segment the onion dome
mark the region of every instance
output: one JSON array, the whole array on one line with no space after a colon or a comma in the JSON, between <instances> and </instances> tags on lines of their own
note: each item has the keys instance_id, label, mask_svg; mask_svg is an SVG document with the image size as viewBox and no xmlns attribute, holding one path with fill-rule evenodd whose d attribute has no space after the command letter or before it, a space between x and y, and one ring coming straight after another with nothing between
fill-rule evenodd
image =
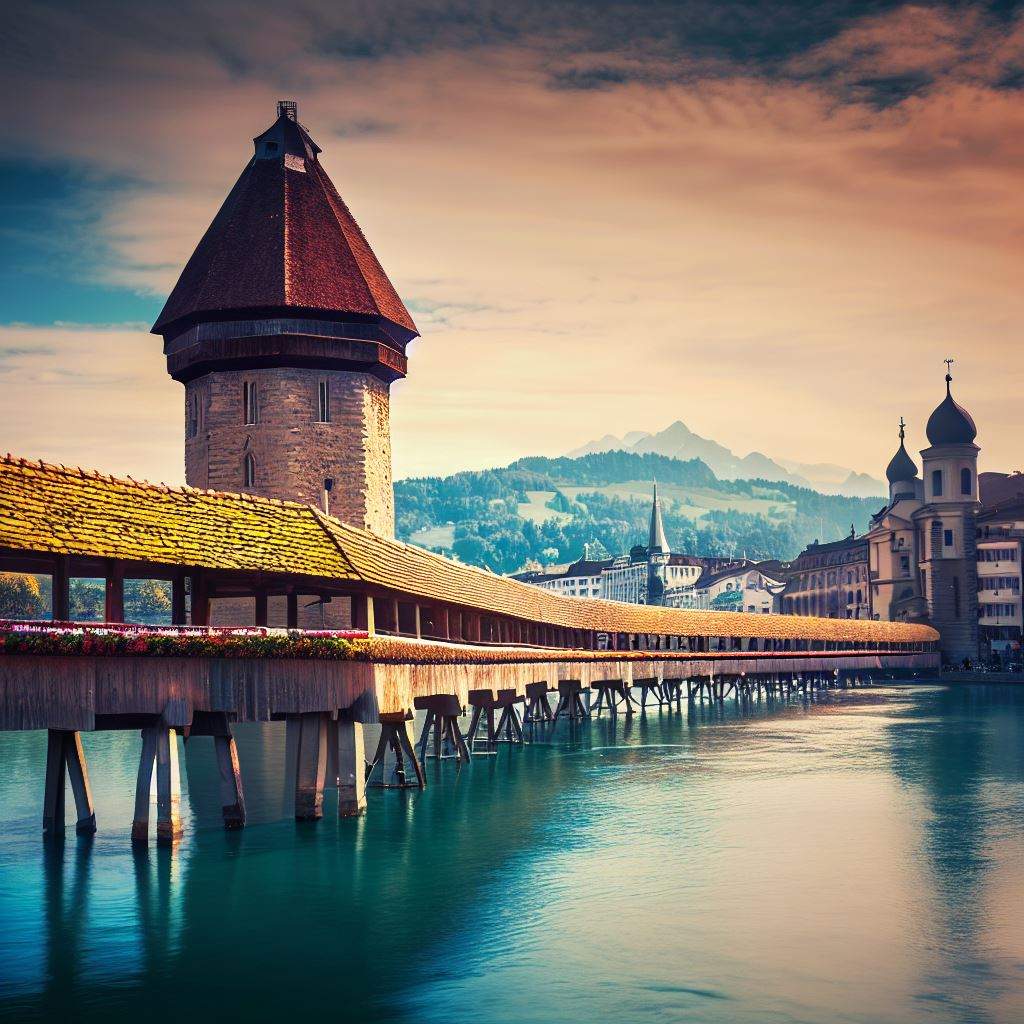
<instances>
[{"instance_id":1,"label":"onion dome","mask_svg":"<svg viewBox=\"0 0 1024 1024\"><path fill-rule=\"evenodd\" d=\"M932 445L965 444L973 443L977 435L977 428L970 414L952 398L950 388L952 377L947 373L945 378L947 390L946 397L930 416L926 428L927 438Z\"/></svg>"},{"instance_id":2,"label":"onion dome","mask_svg":"<svg viewBox=\"0 0 1024 1024\"><path fill-rule=\"evenodd\" d=\"M918 474L917 466L907 452L905 446L905 425L901 417L899 430L900 444L899 448L887 467L886 476L890 484L915 480Z\"/></svg>"}]
</instances>

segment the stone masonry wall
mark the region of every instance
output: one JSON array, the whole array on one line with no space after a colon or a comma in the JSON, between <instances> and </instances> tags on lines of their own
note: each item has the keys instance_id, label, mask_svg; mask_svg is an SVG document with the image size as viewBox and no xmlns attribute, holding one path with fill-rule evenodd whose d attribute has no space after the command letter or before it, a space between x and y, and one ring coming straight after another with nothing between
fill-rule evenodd
<instances>
[{"instance_id":1,"label":"stone masonry wall","mask_svg":"<svg viewBox=\"0 0 1024 1024\"><path fill-rule=\"evenodd\" d=\"M192 486L293 500L322 507L323 480L331 477L335 483L330 497L330 514L352 525L368 528L384 536L394 536L394 523L388 386L371 375L344 371L291 368L271 368L239 371L216 371L186 384L186 411L194 398L199 406L197 435L186 438L186 480ZM244 424L243 383L253 380L257 387L258 423ZM317 422L319 381L329 382L331 421ZM249 452L255 460L255 486L244 487L244 461Z\"/></svg>"}]
</instances>

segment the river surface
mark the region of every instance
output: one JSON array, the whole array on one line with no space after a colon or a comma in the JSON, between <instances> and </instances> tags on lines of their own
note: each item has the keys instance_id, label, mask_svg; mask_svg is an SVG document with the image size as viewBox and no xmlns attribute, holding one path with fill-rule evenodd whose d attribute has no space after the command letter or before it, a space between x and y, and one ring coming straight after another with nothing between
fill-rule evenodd
<instances>
[{"instance_id":1,"label":"river surface","mask_svg":"<svg viewBox=\"0 0 1024 1024\"><path fill-rule=\"evenodd\" d=\"M133 854L129 839L138 734L85 735L99 825L98 837L46 847L40 837L44 734L0 734L0 1020L309 1020L432 1022L720 1022L724 1023L1024 1022L1024 687L934 687L850 690L815 698L693 708L535 731L533 744L458 767L428 762L426 792L371 790L364 819L297 824L286 816L281 779L285 740L280 724L238 728L251 825L230 835L219 828L212 740L192 739L183 760L185 839L173 853L153 847Z\"/></svg>"}]
</instances>

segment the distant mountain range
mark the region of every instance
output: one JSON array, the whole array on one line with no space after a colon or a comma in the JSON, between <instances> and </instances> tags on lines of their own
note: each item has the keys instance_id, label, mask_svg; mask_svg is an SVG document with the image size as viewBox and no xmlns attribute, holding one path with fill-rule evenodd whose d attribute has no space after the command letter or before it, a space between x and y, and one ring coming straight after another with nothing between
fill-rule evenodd
<instances>
[{"instance_id":1,"label":"distant mountain range","mask_svg":"<svg viewBox=\"0 0 1024 1024\"><path fill-rule=\"evenodd\" d=\"M742 458L717 442L694 433L682 421L678 420L662 431L654 434L634 431L619 437L609 434L566 453L571 458L619 450L641 454L651 453L681 460L699 459L708 466L719 480L759 479L784 482L815 490L820 493L873 498L886 494L886 485L880 480L838 465L825 463L809 464L783 459L774 460L760 452L752 452Z\"/></svg>"}]
</instances>

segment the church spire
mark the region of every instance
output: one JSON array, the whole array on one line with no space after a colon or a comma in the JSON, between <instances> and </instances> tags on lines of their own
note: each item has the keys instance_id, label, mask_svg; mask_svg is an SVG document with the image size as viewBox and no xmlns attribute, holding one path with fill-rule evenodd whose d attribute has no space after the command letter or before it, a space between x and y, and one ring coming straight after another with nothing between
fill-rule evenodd
<instances>
[{"instance_id":1,"label":"church spire","mask_svg":"<svg viewBox=\"0 0 1024 1024\"><path fill-rule=\"evenodd\" d=\"M661 504L658 495L656 480L653 485L653 492L648 545L649 553L659 552L667 555L670 551L665 532L662 516Z\"/></svg>"}]
</instances>

